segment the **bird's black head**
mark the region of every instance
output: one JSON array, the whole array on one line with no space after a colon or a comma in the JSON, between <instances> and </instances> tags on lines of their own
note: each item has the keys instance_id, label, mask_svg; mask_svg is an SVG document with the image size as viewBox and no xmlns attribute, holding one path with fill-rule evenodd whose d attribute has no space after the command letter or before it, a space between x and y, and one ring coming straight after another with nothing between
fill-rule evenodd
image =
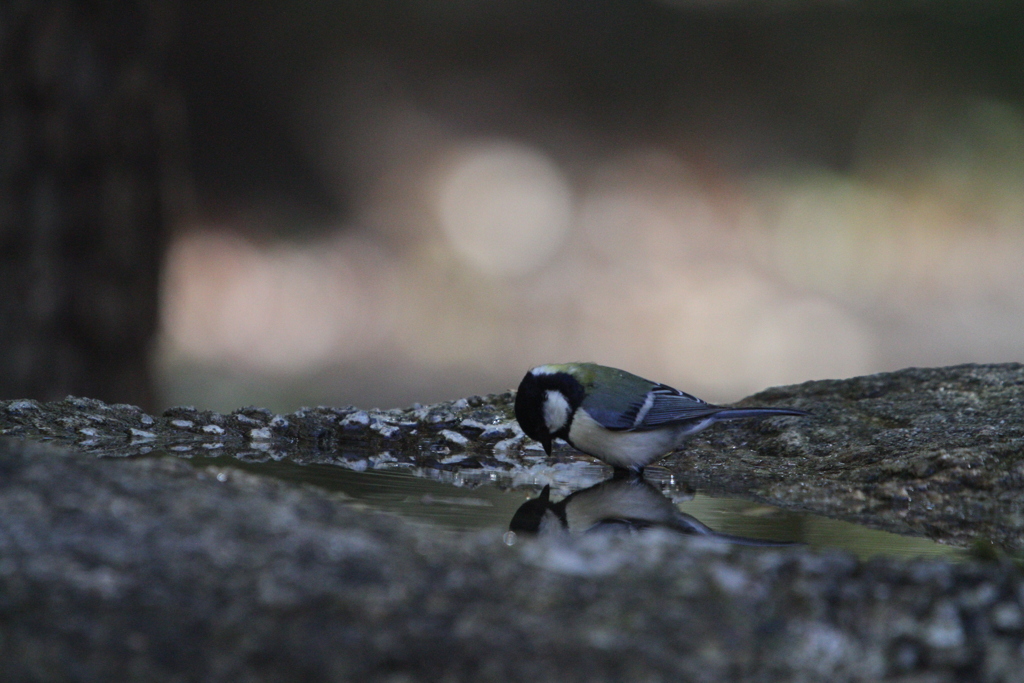
<instances>
[{"instance_id":1,"label":"bird's black head","mask_svg":"<svg viewBox=\"0 0 1024 683\"><path fill-rule=\"evenodd\" d=\"M569 373L557 370L552 366L540 366L528 372L520 383L515 400L515 415L524 433L542 444L546 453L550 456L553 438L566 438L575 412L585 396L584 386Z\"/></svg>"},{"instance_id":2,"label":"bird's black head","mask_svg":"<svg viewBox=\"0 0 1024 683\"><path fill-rule=\"evenodd\" d=\"M559 503L550 503L550 485L546 485L539 496L525 502L518 508L509 525L509 530L521 534L537 534L544 530L555 528L563 529L567 526L565 518L564 506Z\"/></svg>"}]
</instances>

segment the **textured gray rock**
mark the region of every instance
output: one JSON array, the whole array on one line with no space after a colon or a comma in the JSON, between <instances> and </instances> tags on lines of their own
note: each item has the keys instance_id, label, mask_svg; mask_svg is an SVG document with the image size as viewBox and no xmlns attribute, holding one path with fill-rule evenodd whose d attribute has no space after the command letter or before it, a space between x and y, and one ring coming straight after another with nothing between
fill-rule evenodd
<instances>
[{"instance_id":1,"label":"textured gray rock","mask_svg":"<svg viewBox=\"0 0 1024 683\"><path fill-rule=\"evenodd\" d=\"M664 463L693 486L747 495L785 507L802 509L906 534L925 535L962 546L979 539L1016 552L1024 549L1024 365L1005 364L905 370L843 380L818 381L767 390L740 403L786 405L810 410L814 417L799 421L776 421L706 432Z\"/></svg>"},{"instance_id":2,"label":"textured gray rock","mask_svg":"<svg viewBox=\"0 0 1024 683\"><path fill-rule=\"evenodd\" d=\"M199 470L176 458L105 459L4 438L0 443L0 657L5 681L70 680L95 681L452 680L924 681L1021 680L1024 580L1009 563L858 562L846 555L812 553L805 549L750 549L670 535L596 536L504 546L497 532L466 536L434 534L395 518L352 511L329 493L229 470Z\"/></svg>"}]
</instances>

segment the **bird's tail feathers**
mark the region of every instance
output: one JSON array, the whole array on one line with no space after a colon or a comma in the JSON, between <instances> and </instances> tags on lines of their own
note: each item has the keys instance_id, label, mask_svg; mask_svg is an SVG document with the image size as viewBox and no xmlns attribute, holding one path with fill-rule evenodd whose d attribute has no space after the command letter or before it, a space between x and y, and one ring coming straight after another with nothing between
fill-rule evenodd
<instances>
[{"instance_id":1,"label":"bird's tail feathers","mask_svg":"<svg viewBox=\"0 0 1024 683\"><path fill-rule=\"evenodd\" d=\"M738 545L765 547L784 547L804 544L798 542L782 541L745 537L719 532L714 530L690 515L677 510L677 513L668 525L672 529L688 535L705 536Z\"/></svg>"},{"instance_id":2,"label":"bird's tail feathers","mask_svg":"<svg viewBox=\"0 0 1024 683\"><path fill-rule=\"evenodd\" d=\"M752 538L717 532L714 532L708 536L725 542L737 545L760 547L789 547L806 545L798 541L781 541L768 539Z\"/></svg>"},{"instance_id":3,"label":"bird's tail feathers","mask_svg":"<svg viewBox=\"0 0 1024 683\"><path fill-rule=\"evenodd\" d=\"M803 410L788 408L737 408L733 409L724 409L714 414L714 421L741 419L776 416L808 416L811 414Z\"/></svg>"}]
</instances>

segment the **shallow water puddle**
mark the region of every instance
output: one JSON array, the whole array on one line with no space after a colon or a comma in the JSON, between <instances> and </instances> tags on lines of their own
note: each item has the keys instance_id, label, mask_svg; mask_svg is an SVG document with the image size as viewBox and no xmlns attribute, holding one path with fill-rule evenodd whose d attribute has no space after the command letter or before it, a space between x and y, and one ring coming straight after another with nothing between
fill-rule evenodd
<instances>
[{"instance_id":1,"label":"shallow water puddle","mask_svg":"<svg viewBox=\"0 0 1024 683\"><path fill-rule=\"evenodd\" d=\"M447 482L396 470L369 470L361 472L330 464L299 464L289 461L246 462L230 456L196 457L189 460L196 466L242 470L291 482L306 484L341 494L355 507L397 514L411 521L450 531L467 531L491 528L506 530L513 516L523 503L539 494L543 486L520 481L515 488L493 485L447 473L437 473L451 480ZM793 512L743 499L718 497L700 493L688 494L680 492L666 471L651 468L649 481L682 512L693 517L717 532L752 539L799 542L818 549L843 549L864 558L876 556L968 559L967 551L936 543L926 538L902 536L820 516ZM592 466L581 479L599 483L605 470ZM559 489L557 483L550 497L555 501L565 497L573 487ZM574 474L576 482L581 480L578 472Z\"/></svg>"},{"instance_id":2,"label":"shallow water puddle","mask_svg":"<svg viewBox=\"0 0 1024 683\"><path fill-rule=\"evenodd\" d=\"M717 531L747 537L798 541L816 549L838 548L851 552L864 559L876 556L903 557L930 557L957 560L968 560L968 551L937 543L927 538L900 535L817 515L797 513L741 499L712 497L697 493L693 500L679 504L679 508Z\"/></svg>"}]
</instances>

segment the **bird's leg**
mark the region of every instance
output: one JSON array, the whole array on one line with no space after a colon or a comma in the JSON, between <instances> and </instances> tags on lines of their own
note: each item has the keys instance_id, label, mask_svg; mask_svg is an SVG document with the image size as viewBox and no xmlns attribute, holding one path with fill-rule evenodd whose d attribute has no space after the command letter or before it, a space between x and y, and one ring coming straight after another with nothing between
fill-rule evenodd
<instances>
[{"instance_id":1,"label":"bird's leg","mask_svg":"<svg viewBox=\"0 0 1024 683\"><path fill-rule=\"evenodd\" d=\"M626 468L617 466L613 466L613 472L612 479L618 480L642 478L644 469L643 466Z\"/></svg>"}]
</instances>

